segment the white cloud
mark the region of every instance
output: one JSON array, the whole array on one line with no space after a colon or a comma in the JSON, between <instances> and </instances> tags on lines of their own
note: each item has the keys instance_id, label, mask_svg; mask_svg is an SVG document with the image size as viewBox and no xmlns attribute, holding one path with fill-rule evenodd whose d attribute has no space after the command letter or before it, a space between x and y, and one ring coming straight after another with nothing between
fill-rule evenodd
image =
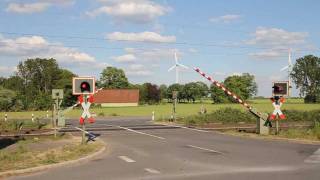
<instances>
[{"instance_id":1,"label":"white cloud","mask_svg":"<svg viewBox=\"0 0 320 180\"><path fill-rule=\"evenodd\" d=\"M102 14L106 14L110 16L115 20L119 22L143 23L148 23L152 22L158 17L165 15L170 9L169 7L166 7L151 1L147 0L118 0L120 1L112 0L100 0L100 2L105 3L102 7L96 9L88 12L86 14L92 17L94 17Z\"/></svg>"},{"instance_id":2,"label":"white cloud","mask_svg":"<svg viewBox=\"0 0 320 180\"><path fill-rule=\"evenodd\" d=\"M174 51L177 51L178 58L182 56L182 54L179 50L173 49L163 49L155 48L147 50L142 50L134 48L125 48L125 52L129 54L133 54L137 59L137 60L144 61L148 61L154 63L155 61L168 60L174 60Z\"/></svg>"},{"instance_id":3,"label":"white cloud","mask_svg":"<svg viewBox=\"0 0 320 180\"><path fill-rule=\"evenodd\" d=\"M164 61L162 60L170 61L174 64L174 51L176 50L179 57L181 57L182 53L178 50L174 49L151 49L147 50L143 49L144 50L133 48L124 48L125 54L120 56L115 57L111 57L111 59L115 60L117 62L129 63L124 68L127 75L132 76L149 76L154 74L155 69L159 68L159 61Z\"/></svg>"},{"instance_id":4,"label":"white cloud","mask_svg":"<svg viewBox=\"0 0 320 180\"><path fill-rule=\"evenodd\" d=\"M131 65L126 68L125 69L126 74L132 76L149 76L153 74L153 72L144 65L140 64L133 64Z\"/></svg>"},{"instance_id":5,"label":"white cloud","mask_svg":"<svg viewBox=\"0 0 320 180\"><path fill-rule=\"evenodd\" d=\"M138 59L134 56L136 55L131 54L127 54L123 55L114 57L111 58L117 62L124 63L131 63L136 61L134 60Z\"/></svg>"},{"instance_id":6,"label":"white cloud","mask_svg":"<svg viewBox=\"0 0 320 180\"><path fill-rule=\"evenodd\" d=\"M242 16L237 14L229 14L225 15L216 17L213 17L209 19L210 22L219 23L230 23L238 21L242 18Z\"/></svg>"},{"instance_id":7,"label":"white cloud","mask_svg":"<svg viewBox=\"0 0 320 180\"><path fill-rule=\"evenodd\" d=\"M16 67L2 66L0 66L0 75L3 76L8 76L12 74L12 73L16 71Z\"/></svg>"},{"instance_id":8,"label":"white cloud","mask_svg":"<svg viewBox=\"0 0 320 180\"><path fill-rule=\"evenodd\" d=\"M7 12L9 12L25 14L37 13L42 12L46 10L51 6L56 5L69 5L74 3L74 0L38 0L38 1L31 3L9 3L6 9Z\"/></svg>"},{"instance_id":9,"label":"white cloud","mask_svg":"<svg viewBox=\"0 0 320 180\"><path fill-rule=\"evenodd\" d=\"M168 43L177 41L175 36L163 36L157 33L153 32L145 31L146 32L136 33L130 33L114 32L109 34L108 33L106 38L109 40L118 41L129 41L144 42L163 43Z\"/></svg>"},{"instance_id":10,"label":"white cloud","mask_svg":"<svg viewBox=\"0 0 320 180\"><path fill-rule=\"evenodd\" d=\"M264 46L281 47L286 46L284 47L295 45L299 45L305 43L305 40L308 35L308 33L304 32L290 32L282 29L276 28L269 28L259 27L259 29L258 27L253 35L254 36L252 40L247 41L248 44L253 45Z\"/></svg>"},{"instance_id":11,"label":"white cloud","mask_svg":"<svg viewBox=\"0 0 320 180\"><path fill-rule=\"evenodd\" d=\"M256 59L276 59L282 56L283 56L284 52L283 54L283 51L275 50L268 50L264 51L252 53L249 53L249 57L250 56Z\"/></svg>"},{"instance_id":12,"label":"white cloud","mask_svg":"<svg viewBox=\"0 0 320 180\"><path fill-rule=\"evenodd\" d=\"M65 47L60 43L53 43L49 42L44 38L40 36L20 37L15 39L11 39L5 38L0 35L0 52L2 56L9 56L16 57L20 60L22 59L39 57L42 58L53 58L57 59L57 61L63 65L72 66L79 66L84 65L88 67L89 64L91 67L100 65L93 56L83 52L81 52L74 48Z\"/></svg>"},{"instance_id":13,"label":"white cloud","mask_svg":"<svg viewBox=\"0 0 320 180\"><path fill-rule=\"evenodd\" d=\"M266 49L258 52L250 53L248 55L256 59L274 59L287 55L289 49L300 49L298 48L309 46L306 41L307 36L308 38L308 33L306 32L292 32L277 28L272 28L258 27L253 35L253 38L249 40L245 41L245 44L254 46L258 48L264 49Z\"/></svg>"},{"instance_id":14,"label":"white cloud","mask_svg":"<svg viewBox=\"0 0 320 180\"><path fill-rule=\"evenodd\" d=\"M42 12L47 9L50 5L49 3L38 2L36 3L25 4L23 3L10 3L6 9L7 12L22 13L33 13Z\"/></svg>"}]
</instances>

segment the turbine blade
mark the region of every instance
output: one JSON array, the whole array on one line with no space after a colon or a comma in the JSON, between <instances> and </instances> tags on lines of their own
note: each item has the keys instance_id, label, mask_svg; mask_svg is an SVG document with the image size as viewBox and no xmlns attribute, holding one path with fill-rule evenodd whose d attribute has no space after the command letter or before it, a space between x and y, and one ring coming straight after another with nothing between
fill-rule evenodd
<instances>
[{"instance_id":1,"label":"turbine blade","mask_svg":"<svg viewBox=\"0 0 320 180\"><path fill-rule=\"evenodd\" d=\"M182 64L178 63L177 64L178 66L186 69L188 69L190 68Z\"/></svg>"},{"instance_id":2,"label":"turbine blade","mask_svg":"<svg viewBox=\"0 0 320 180\"><path fill-rule=\"evenodd\" d=\"M286 66L282 68L281 67L280 71L283 71L289 68L289 66Z\"/></svg>"},{"instance_id":3,"label":"turbine blade","mask_svg":"<svg viewBox=\"0 0 320 180\"><path fill-rule=\"evenodd\" d=\"M175 61L175 63L178 64L178 60L176 50L174 53Z\"/></svg>"},{"instance_id":4,"label":"turbine blade","mask_svg":"<svg viewBox=\"0 0 320 180\"><path fill-rule=\"evenodd\" d=\"M176 66L175 65L171 67L168 69L168 72L173 70Z\"/></svg>"}]
</instances>

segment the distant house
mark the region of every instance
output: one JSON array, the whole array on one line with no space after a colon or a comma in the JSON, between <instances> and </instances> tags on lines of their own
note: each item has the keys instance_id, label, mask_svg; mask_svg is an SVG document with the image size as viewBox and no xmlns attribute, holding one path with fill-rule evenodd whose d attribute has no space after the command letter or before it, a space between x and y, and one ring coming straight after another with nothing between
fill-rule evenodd
<instances>
[{"instance_id":1,"label":"distant house","mask_svg":"<svg viewBox=\"0 0 320 180\"><path fill-rule=\"evenodd\" d=\"M137 89L105 89L98 91L94 96L94 103L97 104L101 104L101 107L115 107L134 106L138 106L139 98L139 90Z\"/></svg>"}]
</instances>

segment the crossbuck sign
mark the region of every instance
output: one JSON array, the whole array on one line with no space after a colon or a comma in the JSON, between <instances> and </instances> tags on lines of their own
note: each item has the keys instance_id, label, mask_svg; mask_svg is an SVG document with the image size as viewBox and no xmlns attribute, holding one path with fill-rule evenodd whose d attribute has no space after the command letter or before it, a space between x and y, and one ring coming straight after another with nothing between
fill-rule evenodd
<instances>
[{"instance_id":1,"label":"crossbuck sign","mask_svg":"<svg viewBox=\"0 0 320 180\"><path fill-rule=\"evenodd\" d=\"M274 120L275 119L278 114L280 119L285 119L285 115L282 113L281 109L280 109L285 100L283 97L274 96L276 97L272 98L271 97L272 104L274 108L274 110L270 117L271 120Z\"/></svg>"},{"instance_id":2,"label":"crossbuck sign","mask_svg":"<svg viewBox=\"0 0 320 180\"><path fill-rule=\"evenodd\" d=\"M83 112L80 118L80 124L84 124L85 119L88 119L89 121L89 123L94 123L94 120L89 110L91 105L93 102L93 97L91 94L90 96L84 95L80 95L78 98L79 102L81 105L83 109Z\"/></svg>"}]
</instances>

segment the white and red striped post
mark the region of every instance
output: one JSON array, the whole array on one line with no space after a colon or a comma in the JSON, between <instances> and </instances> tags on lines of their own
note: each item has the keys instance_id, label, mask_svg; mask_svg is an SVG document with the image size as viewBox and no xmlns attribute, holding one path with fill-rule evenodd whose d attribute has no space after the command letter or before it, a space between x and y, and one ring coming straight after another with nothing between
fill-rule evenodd
<instances>
[{"instance_id":1,"label":"white and red striped post","mask_svg":"<svg viewBox=\"0 0 320 180\"><path fill-rule=\"evenodd\" d=\"M213 78L207 75L198 68L194 68L195 71L204 77L211 82L216 86L222 90L229 96L230 96L239 103L243 105L245 107L252 113L258 117L259 117L259 120L257 124L257 128L259 133L262 134L267 134L269 133L269 129L263 126L264 123L262 122L267 121L268 117L269 116L265 113L261 113L244 101L238 96L229 90L221 83L220 83Z\"/></svg>"}]
</instances>

